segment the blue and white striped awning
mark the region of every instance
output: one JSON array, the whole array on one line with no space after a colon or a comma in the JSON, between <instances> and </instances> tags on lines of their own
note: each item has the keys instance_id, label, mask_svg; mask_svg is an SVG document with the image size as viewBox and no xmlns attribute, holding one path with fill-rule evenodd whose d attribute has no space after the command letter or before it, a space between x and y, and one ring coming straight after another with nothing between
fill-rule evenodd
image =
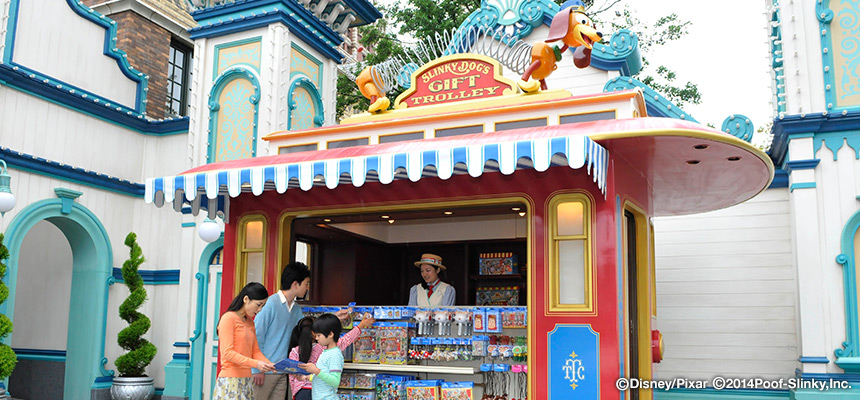
<instances>
[{"instance_id":1,"label":"blue and white striped awning","mask_svg":"<svg viewBox=\"0 0 860 400\"><path fill-rule=\"evenodd\" d=\"M567 166L573 169L584 168L605 196L607 174L608 154L606 149L580 133L555 126L502 132L373 145L261 157L207 164L176 176L147 179L145 187L145 201L161 206L165 203L172 203L177 211L185 204L190 204L195 215L200 207L209 210L210 217L227 208L227 202L243 193L250 193L257 196L271 189L283 194L289 189L298 188L306 191L316 186L324 186L332 190L342 183L360 187L369 182L389 183L398 179L408 179L415 182L423 178L436 177L445 180L454 175L467 174L476 178L487 172L499 172L508 175L520 169L532 169L542 172L553 166Z\"/></svg>"}]
</instances>

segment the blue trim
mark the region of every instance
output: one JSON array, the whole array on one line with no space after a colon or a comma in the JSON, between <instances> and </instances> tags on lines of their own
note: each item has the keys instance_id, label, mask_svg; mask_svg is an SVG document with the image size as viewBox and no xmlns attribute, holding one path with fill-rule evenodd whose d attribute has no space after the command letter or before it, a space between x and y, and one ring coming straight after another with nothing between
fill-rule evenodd
<instances>
[{"instance_id":1,"label":"blue trim","mask_svg":"<svg viewBox=\"0 0 860 400\"><path fill-rule=\"evenodd\" d=\"M846 339L842 344L842 348L837 349L833 352L837 358L834 363L847 372L860 373L860 332L858 332L858 312L857 295L856 264L854 242L860 228L860 210L851 216L844 226L841 237L841 253L836 257L836 261L843 266L843 281L844 289Z\"/></svg>"},{"instance_id":2,"label":"blue trim","mask_svg":"<svg viewBox=\"0 0 860 400\"><path fill-rule=\"evenodd\" d=\"M829 364L830 360L826 357L800 357L799 356L798 361L802 363L823 364Z\"/></svg>"},{"instance_id":3,"label":"blue trim","mask_svg":"<svg viewBox=\"0 0 860 400\"><path fill-rule=\"evenodd\" d=\"M820 159L811 159L807 160L803 160L789 161L785 163L785 171L790 175L793 170L798 170L815 169L818 164L820 163Z\"/></svg>"},{"instance_id":4,"label":"blue trim","mask_svg":"<svg viewBox=\"0 0 860 400\"><path fill-rule=\"evenodd\" d=\"M73 11L82 17L89 20L105 29L105 36L103 54L114 59L115 59L120 70L127 78L137 83L136 97L134 110L141 114L145 113L146 99L146 95L148 83L148 78L141 72L134 69L127 60L127 54L116 47L117 37L117 26L116 22L86 6L80 0L66 0L67 4L71 7Z\"/></svg>"},{"instance_id":5,"label":"blue trim","mask_svg":"<svg viewBox=\"0 0 860 400\"><path fill-rule=\"evenodd\" d=\"M145 189L144 184L133 182L84 169L75 167L39 157L19 152L0 146L0 158L6 161L9 167L26 171L54 178L68 181L129 196L143 198Z\"/></svg>"},{"instance_id":6,"label":"blue trim","mask_svg":"<svg viewBox=\"0 0 860 400\"><path fill-rule=\"evenodd\" d=\"M836 256L836 262L842 265L842 278L845 301L845 338L841 349L837 349L832 353L836 355L836 365L848 372L860 372L860 333L858 333L857 298L857 261L854 257L855 252L854 239L860 228L860 211L854 213L842 229L842 253Z\"/></svg>"},{"instance_id":7,"label":"blue trim","mask_svg":"<svg viewBox=\"0 0 860 400\"><path fill-rule=\"evenodd\" d=\"M824 93L826 101L826 109L831 112L854 109L858 106L837 107L836 85L841 85L836 80L835 72L837 67L834 62L833 53L838 46L833 46L831 31L832 28L831 23L835 16L833 11L829 7L830 0L818 1L816 5L816 16L819 21L820 40L822 52L822 73L825 92ZM839 68L854 68L850 65L840 65ZM853 26L847 26L842 29L853 29ZM850 63L856 62L856 59L847 61Z\"/></svg>"},{"instance_id":8,"label":"blue trim","mask_svg":"<svg viewBox=\"0 0 860 400\"><path fill-rule=\"evenodd\" d=\"M755 128L749 118L740 114L734 114L734 115L727 117L723 122L721 126L721 131L725 132L749 143L751 140L755 132Z\"/></svg>"},{"instance_id":9,"label":"blue trim","mask_svg":"<svg viewBox=\"0 0 860 400\"><path fill-rule=\"evenodd\" d=\"M768 189L777 188L787 188L789 185L789 174L785 170L781 169L776 169L774 173L774 177Z\"/></svg>"},{"instance_id":10,"label":"blue trim","mask_svg":"<svg viewBox=\"0 0 860 400\"><path fill-rule=\"evenodd\" d=\"M189 117L175 118L157 121L149 120L142 114L75 86L23 66L13 64L0 64L0 84L14 88L20 91L48 101L146 135L164 136L187 133L189 124Z\"/></svg>"},{"instance_id":11,"label":"blue trim","mask_svg":"<svg viewBox=\"0 0 860 400\"><path fill-rule=\"evenodd\" d=\"M312 47L329 58L339 63L343 57L336 48L344 41L339 34L333 30L296 1L284 0L238 0L234 2L228 2L198 11L192 12L191 16L198 22L198 26L189 30L191 39L216 37L238 32L242 32L279 22L285 24L289 29L290 33L294 34Z\"/></svg>"},{"instance_id":12,"label":"blue trim","mask_svg":"<svg viewBox=\"0 0 860 400\"><path fill-rule=\"evenodd\" d=\"M174 353L172 359L175 360L182 360L187 361L190 359L189 354L181 353Z\"/></svg>"},{"instance_id":13,"label":"blue trim","mask_svg":"<svg viewBox=\"0 0 860 400\"><path fill-rule=\"evenodd\" d=\"M854 373L847 374L833 373L807 373L803 372L799 369L795 369L795 376L805 380L826 381L831 380L847 381L853 385L851 386L857 386L860 382L860 374Z\"/></svg>"},{"instance_id":14,"label":"blue trim","mask_svg":"<svg viewBox=\"0 0 860 400\"><path fill-rule=\"evenodd\" d=\"M374 7L373 4L365 0L343 0L349 8L355 12L357 19L361 21L360 23L351 25L351 27L359 26L372 23L383 16L382 15L379 10Z\"/></svg>"},{"instance_id":15,"label":"blue trim","mask_svg":"<svg viewBox=\"0 0 860 400\"><path fill-rule=\"evenodd\" d=\"M769 154L777 167L781 167L786 158L788 150L788 142L792 139L806 137L811 134L816 140L817 144L816 151L821 145L819 138L824 139L830 138L834 147L841 141L836 137L841 137L843 142L847 141L849 145L855 150L855 157L860 157L860 132L858 128L860 124L860 110L844 110L840 112L792 115L780 117L774 120L772 131L774 138ZM837 151L841 147L835 147Z\"/></svg>"},{"instance_id":16,"label":"blue trim","mask_svg":"<svg viewBox=\"0 0 860 400\"><path fill-rule=\"evenodd\" d=\"M632 76L638 74L642 67L642 59L638 43L638 37L632 32L626 29L622 29L614 33L611 37L607 46L601 43L595 43L593 47L591 65L593 67L607 71L619 71L622 76Z\"/></svg>"},{"instance_id":17,"label":"blue trim","mask_svg":"<svg viewBox=\"0 0 860 400\"><path fill-rule=\"evenodd\" d=\"M208 139L209 147L207 150L207 163L212 162L215 158L215 150L217 146L217 115L221 105L218 102L222 91L226 85L236 79L246 79L254 86L255 92L249 99L250 103L254 105L254 119L252 128L253 144L251 157L256 156L257 138L257 125L259 113L260 85L256 75L250 70L242 66L235 66L225 70L215 81L210 92L208 106L210 110Z\"/></svg>"},{"instance_id":18,"label":"blue trim","mask_svg":"<svg viewBox=\"0 0 860 400\"><path fill-rule=\"evenodd\" d=\"M206 340L206 323L208 298L209 272L210 263L213 258L224 247L223 232L221 237L204 248L198 262L198 272L194 275L197 281L197 296L193 336L189 340L191 344L190 357L190 366L186 386L189 390L189 400L202 400L204 384L203 379L205 355L204 351ZM218 307L217 301L214 306Z\"/></svg>"},{"instance_id":19,"label":"blue trim","mask_svg":"<svg viewBox=\"0 0 860 400\"><path fill-rule=\"evenodd\" d=\"M67 352L64 350L51 350L35 349L13 348L13 350L19 360L35 360L46 361L65 362Z\"/></svg>"},{"instance_id":20,"label":"blue trim","mask_svg":"<svg viewBox=\"0 0 860 400\"><path fill-rule=\"evenodd\" d=\"M792 192L796 189L807 189L816 188L816 183L814 182L804 182L800 183L794 183L790 185L790 191Z\"/></svg>"},{"instance_id":21,"label":"blue trim","mask_svg":"<svg viewBox=\"0 0 860 400\"><path fill-rule=\"evenodd\" d=\"M145 284L158 285L179 284L180 278L180 270L138 270ZM122 269L114 267L112 273L113 277L117 283L124 283L122 276Z\"/></svg>"},{"instance_id":22,"label":"blue trim","mask_svg":"<svg viewBox=\"0 0 860 400\"><path fill-rule=\"evenodd\" d=\"M618 316L618 332L625 332L624 323L625 323L623 295L624 291L624 275L623 271L624 267L623 260L623 236L621 233L623 229L623 210L620 197L616 195L616 210L615 214L616 220L616 232L620 233L616 237L616 274L617 278L616 299L616 305ZM626 352L624 340L625 335L619 334L618 342L619 360L619 376L624 378L626 369L625 362L625 352Z\"/></svg>"},{"instance_id":23,"label":"blue trim","mask_svg":"<svg viewBox=\"0 0 860 400\"><path fill-rule=\"evenodd\" d=\"M773 87L776 88L775 100L774 104L776 105L775 109L777 115L781 115L786 112L784 62L783 64L784 55L782 43L782 36L780 19L779 14L779 0L772 0L773 10L771 14L770 35L772 70L774 74L774 78Z\"/></svg>"},{"instance_id":24,"label":"blue trim","mask_svg":"<svg viewBox=\"0 0 860 400\"><path fill-rule=\"evenodd\" d=\"M220 44L214 47L213 72L212 79L218 78L218 70L220 63L220 50L242 46L247 44L256 43L260 43L260 62L262 66L262 36L257 36L249 38L234 41ZM248 68L252 68L256 73L260 74L260 67L245 63L238 63L226 66L225 70L230 67L238 65L242 65Z\"/></svg>"},{"instance_id":25,"label":"blue trim","mask_svg":"<svg viewBox=\"0 0 860 400\"><path fill-rule=\"evenodd\" d=\"M317 111L313 121L315 127L321 127L324 123L324 114L323 105L319 91L314 83L309 78L301 77L292 82L288 91L288 106L289 110L288 115L288 130L292 130L292 111L298 107L293 98L293 94L296 88L299 87L306 89L311 96L314 102L314 106ZM322 71L320 71L320 76L322 76Z\"/></svg>"},{"instance_id":26,"label":"blue trim","mask_svg":"<svg viewBox=\"0 0 860 400\"><path fill-rule=\"evenodd\" d=\"M324 74L323 67L324 69L323 63L316 58L294 42L291 45L291 50L294 50L306 57L316 65L318 69L318 82L310 81L317 87L322 87L323 83ZM307 78L312 78L306 75L299 71L292 71L292 55L291 57L291 64L290 66L291 70L289 78L294 79L296 75L307 76Z\"/></svg>"},{"instance_id":27,"label":"blue trim","mask_svg":"<svg viewBox=\"0 0 860 400\"><path fill-rule=\"evenodd\" d=\"M190 346L190 342L174 342L173 345L174 347L185 348L189 348Z\"/></svg>"},{"instance_id":28,"label":"blue trim","mask_svg":"<svg viewBox=\"0 0 860 400\"><path fill-rule=\"evenodd\" d=\"M15 297L19 263L18 254L25 236L35 224L43 220L48 220L62 231L74 253L72 273L69 320L75 322L75 329L69 329L64 386L64 398L86 398L99 377L111 376L114 371L105 371L104 366L108 361L104 356L105 336L107 319L109 284L112 280L110 270L113 263L111 243L102 222L88 209L75 201L67 212L63 212L63 199L40 200L24 208L11 222L7 230L8 245L11 255L9 259L7 280L9 287L9 299L0 306L0 313L5 313L14 323Z\"/></svg>"},{"instance_id":29,"label":"blue trim","mask_svg":"<svg viewBox=\"0 0 860 400\"><path fill-rule=\"evenodd\" d=\"M605 85L603 91L610 92L622 90L641 89L643 92L647 111L650 116L654 116L672 118L697 122L693 117L685 112L662 95L640 81L631 77L617 77L608 81Z\"/></svg>"},{"instance_id":30,"label":"blue trim","mask_svg":"<svg viewBox=\"0 0 860 400\"><path fill-rule=\"evenodd\" d=\"M195 227L196 225L196 223L192 222L181 223L181 227L185 228L188 227Z\"/></svg>"},{"instance_id":31,"label":"blue trim","mask_svg":"<svg viewBox=\"0 0 860 400\"><path fill-rule=\"evenodd\" d=\"M146 94L148 78L141 72L134 69L128 62L126 53L116 48L117 34L116 22L104 16L75 0L66 0L67 5L77 14L83 18L105 29L105 37L103 45L103 54L115 60L120 71L129 79L137 84L135 99L132 112L136 114L141 114L145 113ZM12 0L10 4L10 13L7 26L6 45L2 64L6 67L16 67L26 70L31 76L35 73L13 61L15 39L17 31L18 9L18 0ZM90 94L94 98L99 98L110 103L111 101L101 96ZM50 82L52 86L63 83L61 81ZM73 86L65 84L66 88Z\"/></svg>"}]
</instances>

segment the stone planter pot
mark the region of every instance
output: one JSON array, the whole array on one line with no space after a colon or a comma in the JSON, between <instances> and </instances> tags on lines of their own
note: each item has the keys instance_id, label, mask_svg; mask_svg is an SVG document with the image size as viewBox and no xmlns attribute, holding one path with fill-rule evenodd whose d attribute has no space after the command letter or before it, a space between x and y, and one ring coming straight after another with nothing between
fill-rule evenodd
<instances>
[{"instance_id":1,"label":"stone planter pot","mask_svg":"<svg viewBox=\"0 0 860 400\"><path fill-rule=\"evenodd\" d=\"M155 395L155 390L153 382L153 378L145 377L114 377L110 391L112 400L149 400Z\"/></svg>"}]
</instances>

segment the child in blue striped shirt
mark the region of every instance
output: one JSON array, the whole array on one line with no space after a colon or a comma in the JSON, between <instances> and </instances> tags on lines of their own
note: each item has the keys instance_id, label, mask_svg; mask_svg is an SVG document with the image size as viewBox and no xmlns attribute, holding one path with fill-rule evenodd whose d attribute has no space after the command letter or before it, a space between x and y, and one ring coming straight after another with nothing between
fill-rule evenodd
<instances>
[{"instance_id":1,"label":"child in blue striped shirt","mask_svg":"<svg viewBox=\"0 0 860 400\"><path fill-rule=\"evenodd\" d=\"M336 345L341 332L341 322L334 314L323 314L314 321L312 328L317 343L326 348L315 363L300 364L300 367L313 374L311 395L313 400L338 400L337 391L339 385L344 364L344 358L340 348Z\"/></svg>"}]
</instances>

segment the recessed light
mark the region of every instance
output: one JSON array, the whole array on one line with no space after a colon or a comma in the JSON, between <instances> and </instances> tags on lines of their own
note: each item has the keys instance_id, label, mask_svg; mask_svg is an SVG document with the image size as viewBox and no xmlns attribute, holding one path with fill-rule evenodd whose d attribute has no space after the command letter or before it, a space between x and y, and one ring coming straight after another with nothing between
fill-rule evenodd
<instances>
[{"instance_id":1,"label":"recessed light","mask_svg":"<svg viewBox=\"0 0 860 400\"><path fill-rule=\"evenodd\" d=\"M519 211L522 209L519 207L514 207L513 206L512 211Z\"/></svg>"},{"instance_id":2,"label":"recessed light","mask_svg":"<svg viewBox=\"0 0 860 400\"><path fill-rule=\"evenodd\" d=\"M699 144L692 147L695 149L700 150L701 150L709 148L709 145L705 144Z\"/></svg>"},{"instance_id":3,"label":"recessed light","mask_svg":"<svg viewBox=\"0 0 860 400\"><path fill-rule=\"evenodd\" d=\"M690 165L695 165L700 163L702 161L698 160L689 160L685 162Z\"/></svg>"},{"instance_id":4,"label":"recessed light","mask_svg":"<svg viewBox=\"0 0 860 400\"><path fill-rule=\"evenodd\" d=\"M729 161L738 161L742 158L739 156L733 156L726 159Z\"/></svg>"},{"instance_id":5,"label":"recessed light","mask_svg":"<svg viewBox=\"0 0 860 400\"><path fill-rule=\"evenodd\" d=\"M324 222L331 222L332 220L328 218L323 219Z\"/></svg>"},{"instance_id":6,"label":"recessed light","mask_svg":"<svg viewBox=\"0 0 860 400\"><path fill-rule=\"evenodd\" d=\"M446 215L452 215L453 213L453 211L444 211L443 214Z\"/></svg>"},{"instance_id":7,"label":"recessed light","mask_svg":"<svg viewBox=\"0 0 860 400\"><path fill-rule=\"evenodd\" d=\"M517 214L521 217L524 217L526 214L526 212L522 211Z\"/></svg>"},{"instance_id":8,"label":"recessed light","mask_svg":"<svg viewBox=\"0 0 860 400\"><path fill-rule=\"evenodd\" d=\"M389 219L388 222L390 224L392 224L396 221L393 219Z\"/></svg>"},{"instance_id":9,"label":"recessed light","mask_svg":"<svg viewBox=\"0 0 860 400\"><path fill-rule=\"evenodd\" d=\"M381 218L384 219L389 219L389 216L387 215L382 215Z\"/></svg>"}]
</instances>

